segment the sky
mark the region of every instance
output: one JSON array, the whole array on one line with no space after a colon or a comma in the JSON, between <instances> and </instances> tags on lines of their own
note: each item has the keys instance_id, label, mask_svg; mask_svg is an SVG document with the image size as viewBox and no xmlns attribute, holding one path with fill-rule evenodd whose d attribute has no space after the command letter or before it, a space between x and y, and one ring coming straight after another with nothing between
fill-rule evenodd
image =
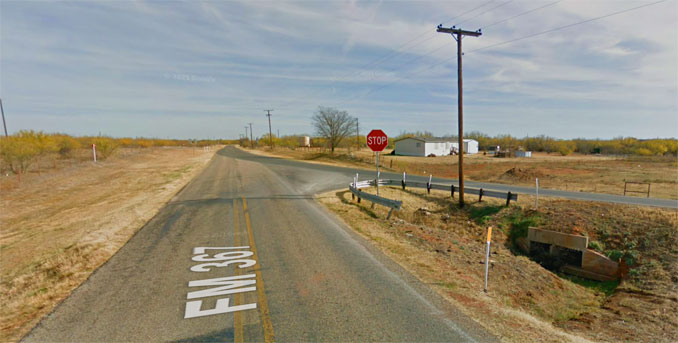
<instances>
[{"instance_id":1,"label":"sky","mask_svg":"<svg viewBox=\"0 0 678 343\"><path fill-rule=\"evenodd\" d=\"M319 106L334 107L358 118L362 133L379 128L392 137L406 131L429 131L439 136L457 133L457 79L456 42L450 34L436 33L438 23L474 31L482 28L482 36L463 38L464 132L479 131L490 135L509 134L519 137L545 135L561 138L678 137L678 0L654 1L599 0L391 1L20 1L0 0L0 92L9 133L27 129L83 135L172 138L238 138L251 121L255 138L269 132L265 109L272 109L273 134L314 134L311 119ZM594 19L647 4L651 5L599 19Z\"/></svg>"}]
</instances>

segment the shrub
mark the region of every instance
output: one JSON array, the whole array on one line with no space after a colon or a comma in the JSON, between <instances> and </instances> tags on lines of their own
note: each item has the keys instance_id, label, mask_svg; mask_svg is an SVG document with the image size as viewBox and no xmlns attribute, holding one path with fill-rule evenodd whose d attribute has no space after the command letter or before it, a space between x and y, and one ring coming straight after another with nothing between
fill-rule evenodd
<instances>
[{"instance_id":1,"label":"shrub","mask_svg":"<svg viewBox=\"0 0 678 343\"><path fill-rule=\"evenodd\" d=\"M98 137L93 141L96 146L97 158L101 160L104 160L111 156L118 148L121 144L119 142L111 138L107 137Z\"/></svg>"},{"instance_id":2,"label":"shrub","mask_svg":"<svg viewBox=\"0 0 678 343\"><path fill-rule=\"evenodd\" d=\"M32 131L21 131L14 135L7 137L0 138L0 157L10 168L15 173L26 172L31 164L34 162L41 151L40 142L37 133L31 130Z\"/></svg>"},{"instance_id":3,"label":"shrub","mask_svg":"<svg viewBox=\"0 0 678 343\"><path fill-rule=\"evenodd\" d=\"M81 147L80 142L72 137L65 135L56 136L56 144L58 151L59 155L63 158L69 158L73 157L73 152L77 149Z\"/></svg>"}]
</instances>

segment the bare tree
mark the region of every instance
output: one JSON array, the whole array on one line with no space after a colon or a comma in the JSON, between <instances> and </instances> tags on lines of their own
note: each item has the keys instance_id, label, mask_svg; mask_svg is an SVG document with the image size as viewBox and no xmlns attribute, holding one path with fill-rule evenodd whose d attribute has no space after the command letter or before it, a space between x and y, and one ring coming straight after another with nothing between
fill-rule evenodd
<instances>
[{"instance_id":1,"label":"bare tree","mask_svg":"<svg viewBox=\"0 0 678 343\"><path fill-rule=\"evenodd\" d=\"M352 133L353 125L356 120L345 111L340 111L334 108L320 106L312 118L312 122L317 134L326 139L330 145L331 151L333 154L335 148L341 143L341 141Z\"/></svg>"}]
</instances>

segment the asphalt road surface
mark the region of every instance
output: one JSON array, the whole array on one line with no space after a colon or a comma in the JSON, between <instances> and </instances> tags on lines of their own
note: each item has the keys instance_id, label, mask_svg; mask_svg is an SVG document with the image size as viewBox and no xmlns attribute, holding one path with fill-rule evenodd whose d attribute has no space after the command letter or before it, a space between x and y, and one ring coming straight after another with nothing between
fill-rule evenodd
<instances>
[{"instance_id":1,"label":"asphalt road surface","mask_svg":"<svg viewBox=\"0 0 678 343\"><path fill-rule=\"evenodd\" d=\"M468 341L493 342L495 338L357 235L314 202L312 195L325 190L345 187L353 176L354 170L251 155L231 146L219 151L201 174L192 181L125 245L24 338L27 342L158 341L185 342L246 341Z\"/></svg>"}]
</instances>

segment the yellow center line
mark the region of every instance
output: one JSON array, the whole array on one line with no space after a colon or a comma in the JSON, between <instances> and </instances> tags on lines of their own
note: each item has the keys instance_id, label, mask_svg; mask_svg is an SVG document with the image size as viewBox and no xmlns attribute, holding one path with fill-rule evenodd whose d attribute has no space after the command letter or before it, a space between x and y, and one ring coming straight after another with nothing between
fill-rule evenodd
<instances>
[{"instance_id":1,"label":"yellow center line","mask_svg":"<svg viewBox=\"0 0 678 343\"><path fill-rule=\"evenodd\" d=\"M248 232L250 247L257 264L254 266L257 283L257 290L261 320L264 332L264 339L267 343L275 341L273 328L271 320L264 287L263 278L260 269L261 263L257 251L253 235L246 198L242 198L246 224Z\"/></svg>"},{"instance_id":2,"label":"yellow center line","mask_svg":"<svg viewBox=\"0 0 678 343\"><path fill-rule=\"evenodd\" d=\"M244 342L243 333L243 323L241 310L234 312L234 343L240 343ZM240 246L240 228L238 208L237 203L237 199L233 199L233 207L234 229L234 246ZM243 301L242 297L242 293L236 293L234 297L234 305L242 305ZM233 268L236 276L241 274L240 269L237 265Z\"/></svg>"}]
</instances>

